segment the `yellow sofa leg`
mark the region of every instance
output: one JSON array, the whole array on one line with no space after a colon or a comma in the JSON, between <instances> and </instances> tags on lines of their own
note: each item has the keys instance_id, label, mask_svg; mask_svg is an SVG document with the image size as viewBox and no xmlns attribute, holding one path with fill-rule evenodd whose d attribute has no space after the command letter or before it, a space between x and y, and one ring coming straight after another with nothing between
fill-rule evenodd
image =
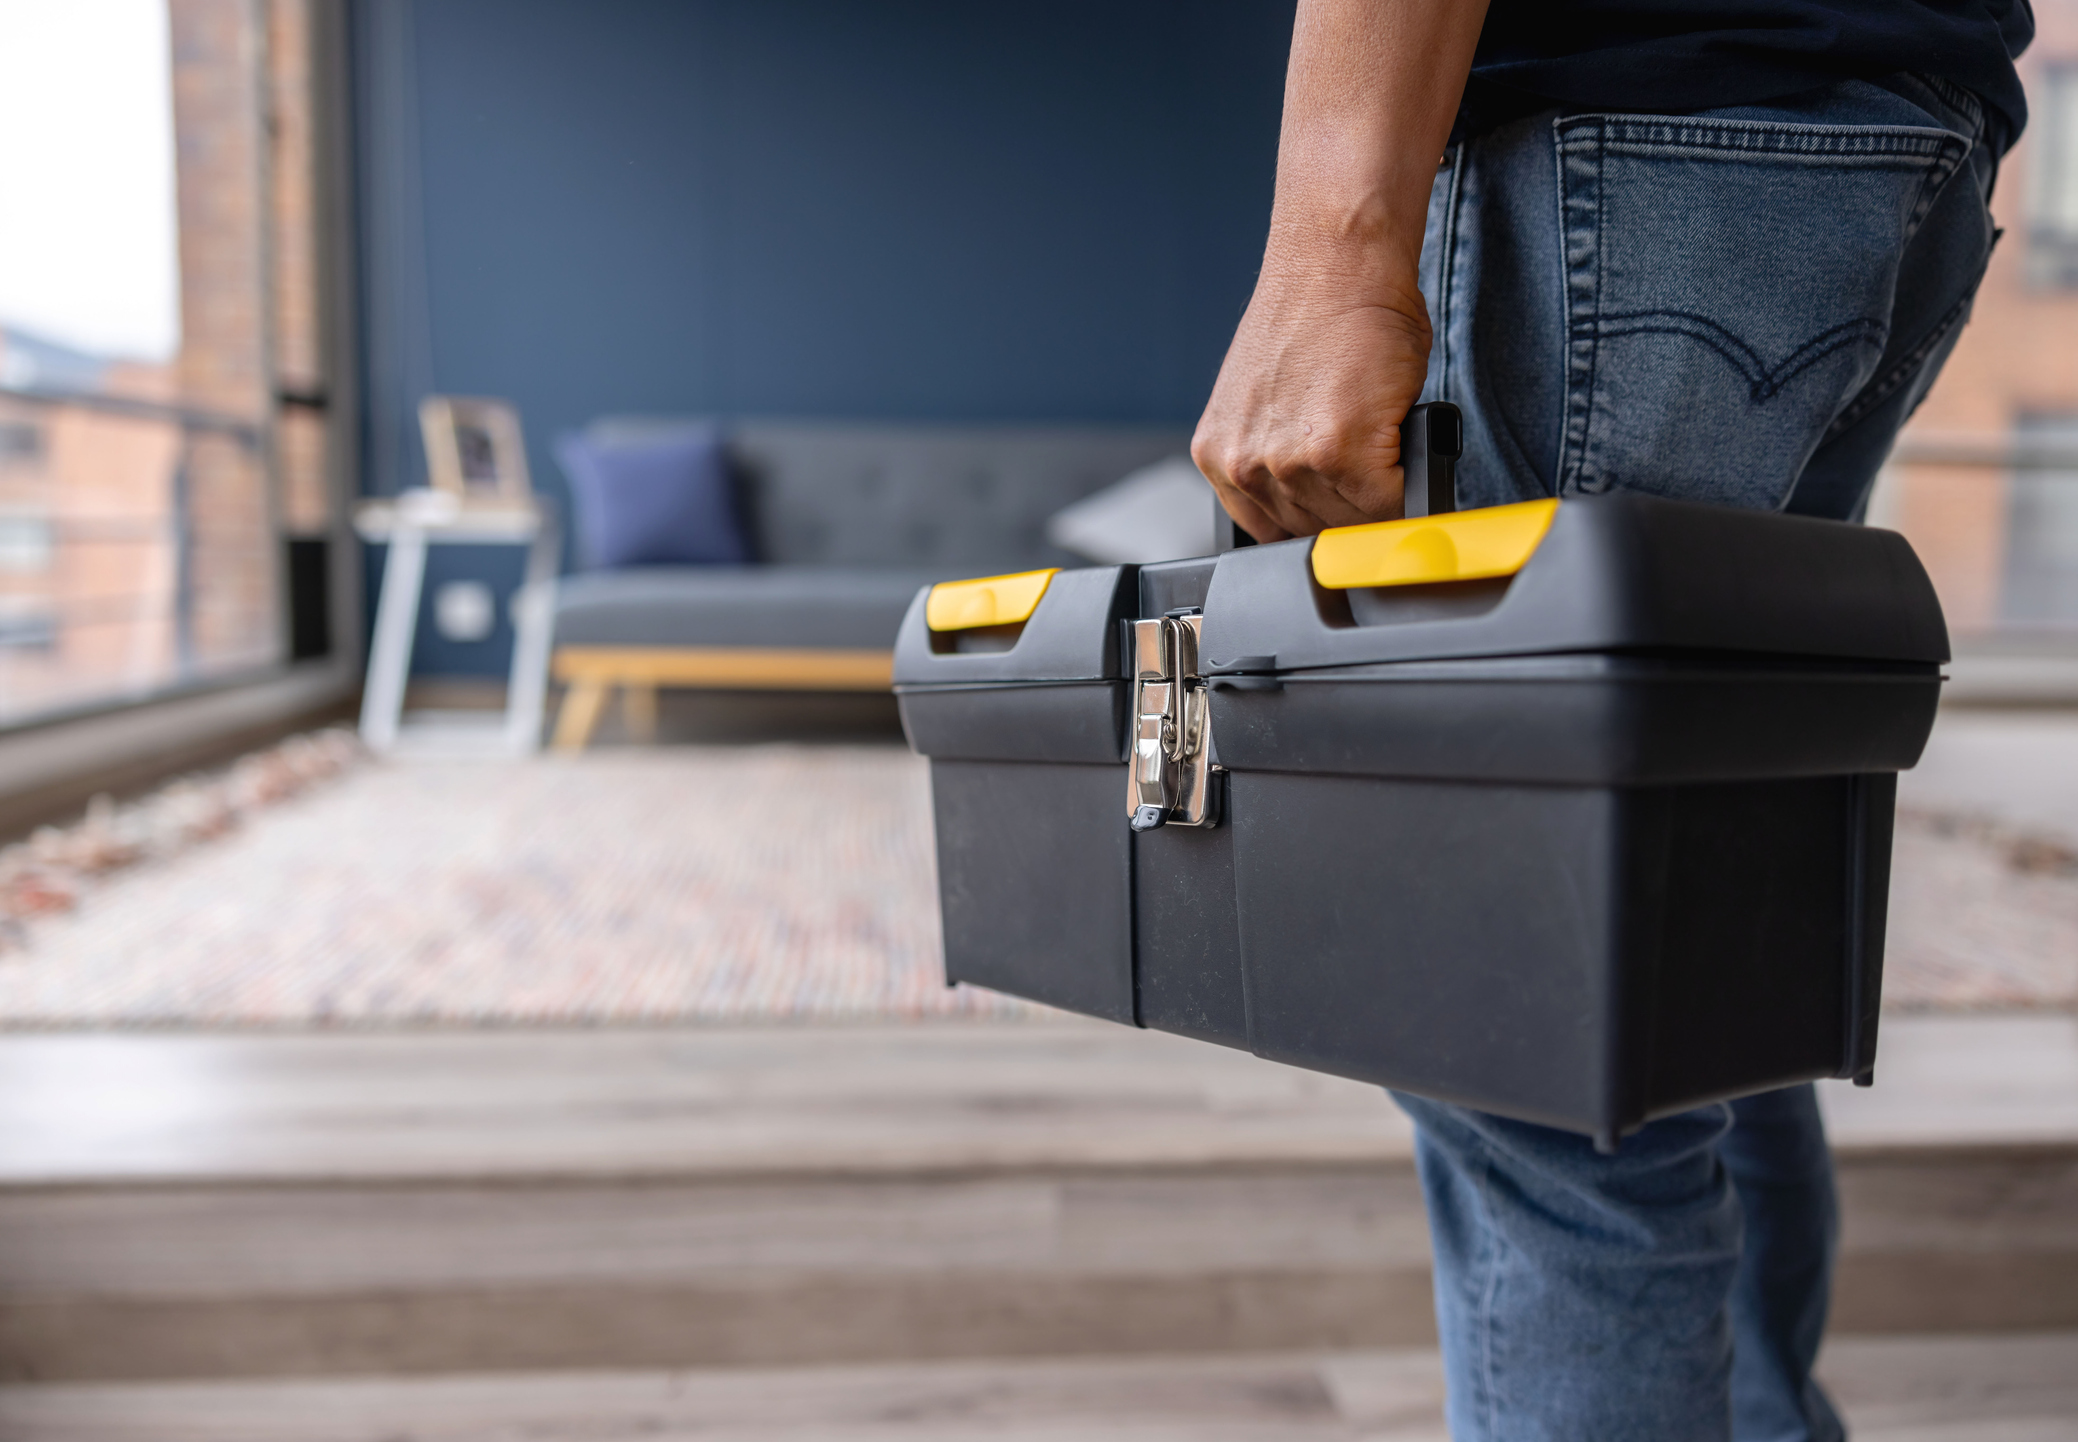
<instances>
[{"instance_id":1,"label":"yellow sofa leg","mask_svg":"<svg viewBox=\"0 0 2078 1442\"><path fill-rule=\"evenodd\" d=\"M587 677L571 683L560 707L554 737L555 748L565 751L581 751L587 744L596 726L606 698L607 685L602 681Z\"/></svg>"}]
</instances>

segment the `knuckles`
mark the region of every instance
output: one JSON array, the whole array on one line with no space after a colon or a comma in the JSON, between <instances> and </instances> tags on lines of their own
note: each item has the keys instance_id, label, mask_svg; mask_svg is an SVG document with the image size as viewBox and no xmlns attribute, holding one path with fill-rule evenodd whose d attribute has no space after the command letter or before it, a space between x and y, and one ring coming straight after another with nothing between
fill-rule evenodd
<instances>
[{"instance_id":1,"label":"knuckles","mask_svg":"<svg viewBox=\"0 0 2078 1442\"><path fill-rule=\"evenodd\" d=\"M1381 447L1378 436L1358 435L1352 428L1336 427L1273 435L1223 433L1208 416L1191 441L1190 456L1200 471L1217 486L1228 486L1273 515L1285 509L1279 502L1325 489L1367 513L1389 504L1390 479L1383 473L1397 466L1397 446Z\"/></svg>"}]
</instances>

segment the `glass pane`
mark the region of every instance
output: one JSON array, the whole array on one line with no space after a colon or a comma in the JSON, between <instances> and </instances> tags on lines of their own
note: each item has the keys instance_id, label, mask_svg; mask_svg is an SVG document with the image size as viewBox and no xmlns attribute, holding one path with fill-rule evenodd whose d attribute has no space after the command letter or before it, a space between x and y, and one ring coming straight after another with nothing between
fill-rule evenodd
<instances>
[{"instance_id":1,"label":"glass pane","mask_svg":"<svg viewBox=\"0 0 2078 1442\"><path fill-rule=\"evenodd\" d=\"M2026 173L2029 198L2027 237L2032 278L2040 286L2078 285L2078 66L2061 63L2049 65L2040 73L2030 92L2032 112L2028 145L2031 160Z\"/></svg>"},{"instance_id":2,"label":"glass pane","mask_svg":"<svg viewBox=\"0 0 2078 1442\"><path fill-rule=\"evenodd\" d=\"M0 403L0 611L0 721L149 693L179 676L175 595L181 559L173 500L184 429L168 420L6 399Z\"/></svg>"},{"instance_id":3,"label":"glass pane","mask_svg":"<svg viewBox=\"0 0 2078 1442\"><path fill-rule=\"evenodd\" d=\"M267 372L259 58L267 52L248 0L0 0L0 725L51 711L129 698L274 662L282 650L271 460L265 451L272 390Z\"/></svg>"},{"instance_id":4,"label":"glass pane","mask_svg":"<svg viewBox=\"0 0 2078 1442\"><path fill-rule=\"evenodd\" d=\"M169 400L183 335L169 18L164 0L76 0L61 5L34 0L0 0L0 220L0 325L6 332L0 382L10 388L116 391Z\"/></svg>"},{"instance_id":5,"label":"glass pane","mask_svg":"<svg viewBox=\"0 0 2078 1442\"><path fill-rule=\"evenodd\" d=\"M2002 613L2005 621L2026 625L2078 623L2078 417L2070 418L2024 418L2017 431L2021 456L2067 453L2074 459L2068 467L2027 468L2013 473L2008 484L2008 540Z\"/></svg>"}]
</instances>

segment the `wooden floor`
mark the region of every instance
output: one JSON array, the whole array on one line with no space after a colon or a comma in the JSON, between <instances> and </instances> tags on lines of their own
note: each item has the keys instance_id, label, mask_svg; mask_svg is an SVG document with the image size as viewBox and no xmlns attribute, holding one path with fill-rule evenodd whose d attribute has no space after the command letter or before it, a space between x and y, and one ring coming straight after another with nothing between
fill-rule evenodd
<instances>
[{"instance_id":1,"label":"wooden floor","mask_svg":"<svg viewBox=\"0 0 2078 1442\"><path fill-rule=\"evenodd\" d=\"M300 1181L817 1175L1106 1166L1185 1167L1276 1163L1404 1163L1411 1154L1411 1129L1377 1089L1159 1033L1065 1019L1057 1022L351 1033L105 1033L0 1035L0 1187ZM1875 1088L1821 1085L1835 1150L1850 1156L1949 1146L2078 1144L2078 1017L2041 1013L1985 1016L1890 1016L1884 1021Z\"/></svg>"},{"instance_id":2,"label":"wooden floor","mask_svg":"<svg viewBox=\"0 0 2078 1442\"><path fill-rule=\"evenodd\" d=\"M1330 1354L1022 1361L842 1368L544 1374L306 1382L142 1384L0 1388L0 1436L20 1442L603 1442L947 1442L958 1437L1012 1442L1297 1442L1371 1438L1373 1442L1443 1442L1441 1369L1432 1351L1410 1349ZM2078 1333L1835 1341L1821 1367L1859 1442L2078 1442Z\"/></svg>"},{"instance_id":3,"label":"wooden floor","mask_svg":"<svg viewBox=\"0 0 2078 1442\"><path fill-rule=\"evenodd\" d=\"M1405 1121L1376 1090L1174 1038L1074 1022L460 1034L19 1036L0 1039L0 1380L42 1383L917 1363L1028 1357L1298 1353L1422 1345L1432 1340L1426 1235ZM1875 1090L1827 1084L1846 1212L1836 1323L1847 1333L2078 1329L2078 1045L2068 1016L1888 1020Z\"/></svg>"}]
</instances>

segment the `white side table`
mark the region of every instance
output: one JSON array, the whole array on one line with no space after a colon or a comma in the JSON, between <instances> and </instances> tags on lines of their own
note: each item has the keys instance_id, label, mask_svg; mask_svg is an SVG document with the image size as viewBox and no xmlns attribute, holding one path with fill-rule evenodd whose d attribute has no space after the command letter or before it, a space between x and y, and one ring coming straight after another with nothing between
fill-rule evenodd
<instances>
[{"instance_id":1,"label":"white side table","mask_svg":"<svg viewBox=\"0 0 2078 1442\"><path fill-rule=\"evenodd\" d=\"M377 753L395 749L405 735L403 708L429 545L528 545L526 579L512 604L515 638L505 714L493 737L479 739L472 749L519 755L538 749L550 654L555 584L560 562L560 536L551 510L537 501L524 506L463 506L447 493L417 489L395 499L366 502L355 512L355 530L365 541L388 543L389 550L376 613L359 727L362 740Z\"/></svg>"}]
</instances>

